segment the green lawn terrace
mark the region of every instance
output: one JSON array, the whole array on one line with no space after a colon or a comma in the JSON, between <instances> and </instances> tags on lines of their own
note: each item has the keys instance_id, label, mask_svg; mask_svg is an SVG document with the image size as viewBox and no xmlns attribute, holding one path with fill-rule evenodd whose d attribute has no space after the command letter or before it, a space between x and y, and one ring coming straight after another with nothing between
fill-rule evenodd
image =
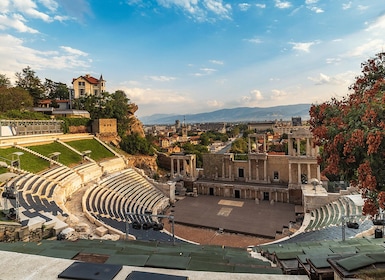
<instances>
[{"instance_id":1,"label":"green lawn terrace","mask_svg":"<svg viewBox=\"0 0 385 280\"><path fill-rule=\"evenodd\" d=\"M43 171L54 165L72 167L88 162L103 164L103 161L108 161L116 159L121 159L121 155L117 153L111 148L90 135L86 135L79 139L75 140L63 135L61 137L44 139L39 139L41 142L36 143L24 141L20 143L18 142L10 144L4 145L0 148L0 156L5 163L10 164L15 157L15 153L23 153L19 156L20 162L20 166L22 170L33 173L38 173ZM1 171L6 173L6 168L3 167Z\"/></svg>"}]
</instances>

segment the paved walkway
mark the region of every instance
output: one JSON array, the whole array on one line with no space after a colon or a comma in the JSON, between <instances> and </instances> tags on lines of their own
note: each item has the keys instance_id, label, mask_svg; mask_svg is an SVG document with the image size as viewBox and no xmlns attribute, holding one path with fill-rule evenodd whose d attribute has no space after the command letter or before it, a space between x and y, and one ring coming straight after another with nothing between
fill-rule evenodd
<instances>
[{"instance_id":1,"label":"paved walkway","mask_svg":"<svg viewBox=\"0 0 385 280\"><path fill-rule=\"evenodd\" d=\"M53 258L12 252L0 251L0 266L3 268L1 274L1 279L7 280L14 279L18 279L41 280L41 279L50 280L58 279L58 275L62 272L74 262L73 260ZM188 280L201 280L205 279L216 280L283 280L287 279L298 280L304 280L309 278L306 276L270 275L262 274L261 275L244 273L240 274L213 272L178 270L173 270L150 268L143 267L123 266L121 270L113 279L116 280L124 280L133 271L141 271L166 274L189 277Z\"/></svg>"}]
</instances>

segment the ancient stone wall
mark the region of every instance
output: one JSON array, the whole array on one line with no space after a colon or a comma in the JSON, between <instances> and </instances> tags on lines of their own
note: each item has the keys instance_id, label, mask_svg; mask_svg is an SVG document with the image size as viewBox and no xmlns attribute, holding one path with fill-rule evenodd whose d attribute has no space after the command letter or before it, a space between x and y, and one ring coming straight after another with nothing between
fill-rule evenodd
<instances>
[{"instance_id":1,"label":"ancient stone wall","mask_svg":"<svg viewBox=\"0 0 385 280\"><path fill-rule=\"evenodd\" d=\"M13 242L17 241L32 242L37 242L43 239L52 237L56 234L52 228L44 228L46 227L38 228L33 230L29 230L28 227L21 227L20 223L6 222L0 222L0 242Z\"/></svg>"}]
</instances>

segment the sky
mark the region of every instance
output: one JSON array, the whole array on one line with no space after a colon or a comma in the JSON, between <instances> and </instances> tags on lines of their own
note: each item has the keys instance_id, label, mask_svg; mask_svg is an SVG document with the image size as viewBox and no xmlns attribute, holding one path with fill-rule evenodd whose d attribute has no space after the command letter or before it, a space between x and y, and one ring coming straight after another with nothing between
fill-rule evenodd
<instances>
[{"instance_id":1,"label":"sky","mask_svg":"<svg viewBox=\"0 0 385 280\"><path fill-rule=\"evenodd\" d=\"M341 98L349 93L348 88L361 72L361 63L383 51L385 46L385 6L383 0L312 0L298 1L272 0L266 1L184 0L0 0L0 74L4 74L14 82L16 73L29 66L43 82L47 79L72 85L72 79L88 74L98 78L103 75L108 93L123 90L131 101L138 106L137 117L157 114L192 114L238 107L266 107L305 103L318 104L334 98Z\"/></svg>"}]
</instances>

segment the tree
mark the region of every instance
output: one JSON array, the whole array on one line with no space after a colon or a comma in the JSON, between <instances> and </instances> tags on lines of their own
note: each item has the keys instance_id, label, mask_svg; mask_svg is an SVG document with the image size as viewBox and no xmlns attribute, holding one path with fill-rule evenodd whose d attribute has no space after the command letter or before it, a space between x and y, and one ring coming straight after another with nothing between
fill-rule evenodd
<instances>
[{"instance_id":1,"label":"tree","mask_svg":"<svg viewBox=\"0 0 385 280\"><path fill-rule=\"evenodd\" d=\"M35 107L38 104L40 100L44 98L44 94L45 90L44 86L41 82L41 81L32 69L29 66L21 70L23 71L15 74L17 79L16 82L16 86L20 87L28 91L32 98L33 98L33 103Z\"/></svg>"},{"instance_id":2,"label":"tree","mask_svg":"<svg viewBox=\"0 0 385 280\"><path fill-rule=\"evenodd\" d=\"M5 88L9 88L11 87L11 83L9 78L5 75L4 74L0 74L0 88L5 87Z\"/></svg>"},{"instance_id":3,"label":"tree","mask_svg":"<svg viewBox=\"0 0 385 280\"><path fill-rule=\"evenodd\" d=\"M319 105L313 105L310 110L310 125L317 145L322 146L319 162L325 166L323 174L330 174L350 182L353 186L358 186L365 201L362 214L377 215L380 209L385 209L385 88L385 53L380 53L362 64L362 75L356 77L355 83L349 89L353 92L340 100L334 99Z\"/></svg>"},{"instance_id":4,"label":"tree","mask_svg":"<svg viewBox=\"0 0 385 280\"><path fill-rule=\"evenodd\" d=\"M31 97L27 91L21 88L17 87L12 87L8 88L4 87L0 87L0 112L5 112L11 110L22 110L26 108L32 107L33 103L32 97Z\"/></svg>"},{"instance_id":5,"label":"tree","mask_svg":"<svg viewBox=\"0 0 385 280\"><path fill-rule=\"evenodd\" d=\"M230 152L235 153L243 154L244 153L248 153L248 144L245 138L241 137L242 138L236 138L238 139L234 140L231 146Z\"/></svg>"},{"instance_id":6,"label":"tree","mask_svg":"<svg viewBox=\"0 0 385 280\"><path fill-rule=\"evenodd\" d=\"M54 100L58 99L60 100L69 99L69 90L66 84L64 83L59 82L55 82L51 80L46 78L45 81L44 86L46 91L46 95L49 99Z\"/></svg>"}]
</instances>

